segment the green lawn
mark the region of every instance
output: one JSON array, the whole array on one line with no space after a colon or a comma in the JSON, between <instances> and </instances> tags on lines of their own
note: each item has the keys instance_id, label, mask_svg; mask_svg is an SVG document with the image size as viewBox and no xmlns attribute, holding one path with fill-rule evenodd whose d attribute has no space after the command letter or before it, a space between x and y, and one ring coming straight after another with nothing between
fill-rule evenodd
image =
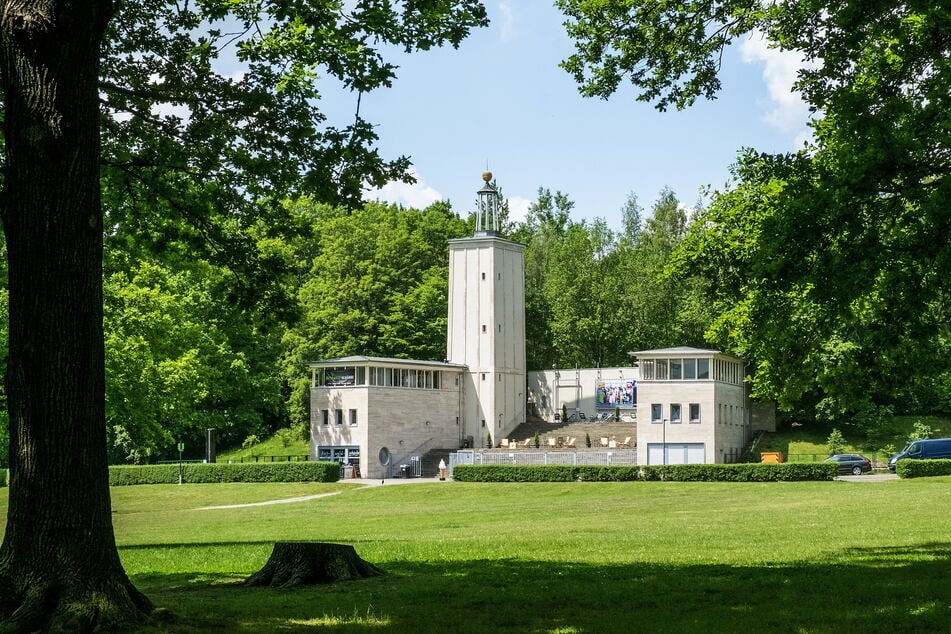
<instances>
[{"instance_id":1,"label":"green lawn","mask_svg":"<svg viewBox=\"0 0 951 634\"><path fill-rule=\"evenodd\" d=\"M159 605L172 610L175 620L158 631L197 632L343 631L348 632L737 632L946 631L951 619L951 477L903 481L796 483L581 483L509 484L427 483L359 489L350 484L157 485L113 488L116 532L124 565L135 583ZM245 589L234 584L263 565L275 540L318 540L353 544L361 556L390 573L381 578L303 589ZM294 497L335 491L339 494L299 503L200 511L205 506Z\"/></svg>"}]
</instances>

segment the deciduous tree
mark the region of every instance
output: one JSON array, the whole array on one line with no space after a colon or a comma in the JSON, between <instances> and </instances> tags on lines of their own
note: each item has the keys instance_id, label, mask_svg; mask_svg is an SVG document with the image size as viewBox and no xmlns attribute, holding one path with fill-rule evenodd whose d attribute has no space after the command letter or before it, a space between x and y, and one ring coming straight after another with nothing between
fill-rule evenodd
<instances>
[{"instance_id":1,"label":"deciduous tree","mask_svg":"<svg viewBox=\"0 0 951 634\"><path fill-rule=\"evenodd\" d=\"M358 116L346 128L323 127L314 80L324 72L358 95L392 82L396 69L382 57L380 46L393 45L411 51L461 41L472 27L486 23L484 8L475 0L397 4L320 2L252 1L177 3L43 0L4 0L0 5L0 88L3 94L4 158L0 204L9 260L9 353L6 382L10 422L10 497L7 526L0 552L0 615L9 631L128 627L150 611L149 601L131 585L119 561L111 522L105 432L102 288L103 235L121 224L151 238L157 248L183 240L194 245L211 244L218 252L239 250L247 238L231 229L280 211L279 205L259 205L261 195L307 192L332 203L354 202L366 181L376 184L406 172L407 160L383 161L373 149L373 127ZM215 71L215 59L231 50L246 72L232 75ZM101 176L104 181L108 224L104 224ZM264 276L253 261L247 273Z\"/></svg>"}]
</instances>

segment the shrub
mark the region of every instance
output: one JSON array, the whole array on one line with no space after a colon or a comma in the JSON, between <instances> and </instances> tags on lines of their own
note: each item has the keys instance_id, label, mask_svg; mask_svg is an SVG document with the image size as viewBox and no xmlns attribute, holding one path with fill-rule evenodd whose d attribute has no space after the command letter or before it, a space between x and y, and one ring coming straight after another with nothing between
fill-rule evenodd
<instances>
[{"instance_id":1,"label":"shrub","mask_svg":"<svg viewBox=\"0 0 951 634\"><path fill-rule=\"evenodd\" d=\"M470 482L555 482L576 481L597 482L652 481L764 482L773 481L813 481L832 480L837 474L837 464L823 463L793 463L763 464L757 463L674 465L622 466L568 465L460 465L454 468L453 479Z\"/></svg>"},{"instance_id":2,"label":"shrub","mask_svg":"<svg viewBox=\"0 0 951 634\"><path fill-rule=\"evenodd\" d=\"M242 443L241 448L248 449L260 443L260 438L256 435L253 434L246 437Z\"/></svg>"},{"instance_id":3,"label":"shrub","mask_svg":"<svg viewBox=\"0 0 951 634\"><path fill-rule=\"evenodd\" d=\"M938 476L951 475L951 459L926 459L922 460L908 459L901 459L896 464L896 473L901 478L931 477Z\"/></svg>"},{"instance_id":4,"label":"shrub","mask_svg":"<svg viewBox=\"0 0 951 634\"><path fill-rule=\"evenodd\" d=\"M333 482L339 480L339 464L335 462L283 462L281 463L238 463L234 464L218 463L207 464L201 463L191 463L182 465L184 482L193 483L256 482ZM159 465L130 465L112 466L109 470L111 486L143 484L174 484L179 482L179 464L161 464Z\"/></svg>"}]
</instances>

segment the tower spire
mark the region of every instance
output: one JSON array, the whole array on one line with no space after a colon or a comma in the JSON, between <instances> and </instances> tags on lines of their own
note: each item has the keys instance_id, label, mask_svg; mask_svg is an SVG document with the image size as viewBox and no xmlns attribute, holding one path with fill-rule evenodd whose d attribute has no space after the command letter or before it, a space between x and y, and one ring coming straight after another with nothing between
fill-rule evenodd
<instances>
[{"instance_id":1,"label":"tower spire","mask_svg":"<svg viewBox=\"0 0 951 634\"><path fill-rule=\"evenodd\" d=\"M477 205L475 235L499 235L499 227L500 197L496 188L491 182L493 176L491 172L487 171L482 174L484 185L478 192L478 201Z\"/></svg>"}]
</instances>

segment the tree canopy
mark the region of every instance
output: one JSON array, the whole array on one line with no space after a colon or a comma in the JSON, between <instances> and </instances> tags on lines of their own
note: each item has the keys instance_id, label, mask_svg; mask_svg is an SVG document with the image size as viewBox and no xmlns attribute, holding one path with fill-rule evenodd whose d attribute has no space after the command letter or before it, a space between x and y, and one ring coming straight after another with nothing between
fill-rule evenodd
<instances>
[{"instance_id":1,"label":"tree canopy","mask_svg":"<svg viewBox=\"0 0 951 634\"><path fill-rule=\"evenodd\" d=\"M714 97L720 86L717 76L724 48L742 36L763 37L775 47L800 53L804 61L796 87L813 112L813 140L804 151L778 156L743 150L738 158L733 188L715 195L675 257L678 269L704 274L720 317L708 334L716 343L755 362L754 391L791 409L811 401L820 418L873 411L881 407L934 407L948 400L948 281L951 268L951 212L951 9L939 3L880 0L873 2L710 2L706 0L609 2L558 0L570 19L566 26L578 49L563 65L578 81L583 95L608 97L627 80L640 98L661 108L689 106L697 97Z\"/></svg>"},{"instance_id":2,"label":"tree canopy","mask_svg":"<svg viewBox=\"0 0 951 634\"><path fill-rule=\"evenodd\" d=\"M239 0L184 3L38 0L4 0L0 6L0 85L4 139L0 204L9 262L9 349L6 378L10 431L10 497L7 526L0 552L0 617L9 631L131 629L152 607L122 572L112 529L107 473L103 291L103 248L105 238L134 254L115 273L131 281L156 278L151 289L118 294L125 303L167 307L179 316L192 315L166 293L180 282L175 275L137 265L151 253L165 259L205 254L216 265L225 265L240 283L229 285L235 305L258 311L273 298L281 309L282 295L269 293L269 251L257 248L263 239L288 229L281 198L306 194L333 205L357 205L363 185L408 178L406 158L384 160L374 150L375 131L358 113L361 96L394 80L395 68L382 54L389 46L415 52L446 44L457 46L471 29L486 24L485 10L478 0L437 0L422 2ZM178 392L182 402L196 402L200 394L187 395L194 354L205 355L211 365L236 371L242 360L212 352L228 327L206 336L184 328L180 351L170 351L169 381L157 389ZM321 110L316 80L323 74L354 94L354 118L347 125L330 124ZM130 338L149 334L114 314ZM183 301L202 314L200 292ZM238 62L229 73L220 62L229 56Z\"/></svg>"}]
</instances>

